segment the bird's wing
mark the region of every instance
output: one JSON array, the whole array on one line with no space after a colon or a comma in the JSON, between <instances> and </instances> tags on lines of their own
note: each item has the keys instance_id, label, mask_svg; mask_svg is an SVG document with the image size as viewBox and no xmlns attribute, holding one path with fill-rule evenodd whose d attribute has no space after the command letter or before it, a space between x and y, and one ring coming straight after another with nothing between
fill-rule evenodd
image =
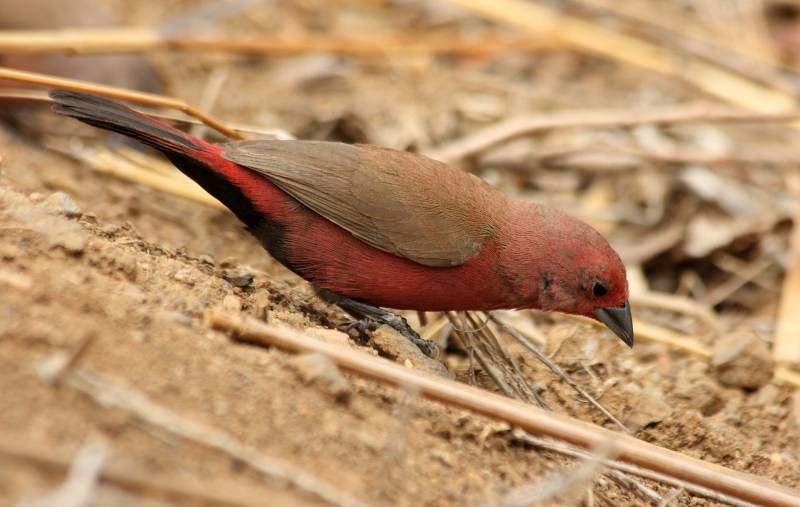
<instances>
[{"instance_id":1,"label":"bird's wing","mask_svg":"<svg viewBox=\"0 0 800 507\"><path fill-rule=\"evenodd\" d=\"M311 141L259 141L232 142L224 146L222 157L258 172L308 208L345 229L361 240L377 248L425 265L439 267L460 265L478 253L484 243L495 233L497 216L503 206L505 197L481 179L439 162L410 153L374 146Z\"/></svg>"}]
</instances>

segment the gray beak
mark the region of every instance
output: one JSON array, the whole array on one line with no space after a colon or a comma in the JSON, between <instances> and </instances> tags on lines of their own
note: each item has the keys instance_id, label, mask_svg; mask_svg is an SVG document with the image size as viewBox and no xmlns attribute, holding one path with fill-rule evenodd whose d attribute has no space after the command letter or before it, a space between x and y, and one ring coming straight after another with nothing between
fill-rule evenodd
<instances>
[{"instance_id":1,"label":"gray beak","mask_svg":"<svg viewBox=\"0 0 800 507\"><path fill-rule=\"evenodd\" d=\"M596 318L607 326L613 332L626 344L632 348L634 342L634 338L632 322L632 317L629 303L626 301L622 307L610 307L598 309L595 313Z\"/></svg>"}]
</instances>

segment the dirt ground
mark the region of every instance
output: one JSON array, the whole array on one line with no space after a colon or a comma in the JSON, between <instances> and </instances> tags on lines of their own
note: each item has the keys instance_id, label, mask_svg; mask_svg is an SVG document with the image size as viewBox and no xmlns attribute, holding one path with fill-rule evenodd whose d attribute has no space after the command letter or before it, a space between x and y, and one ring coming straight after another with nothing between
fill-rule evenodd
<instances>
[{"instance_id":1,"label":"dirt ground","mask_svg":"<svg viewBox=\"0 0 800 507\"><path fill-rule=\"evenodd\" d=\"M308 358L234 342L204 323L204 310L219 307L306 329L334 328L348 321L343 312L318 300L310 286L273 261L228 212L95 172L69 157L45 148L45 139L2 126L0 136L0 505L24 505L64 482L66 467L86 443L102 437L107 454L102 473L151 486L132 486L123 479L101 481L88 505L325 505L319 498L281 481L215 447L166 430L88 389L86 379L93 377L99 390L117 388L138 392L182 418L216 428L261 455L287 462L369 505L481 505L533 481L551 482L580 464L526 443L509 426L346 373L309 371ZM550 51L484 60L424 59L367 62L316 55L263 60L237 56L161 53L150 56L169 94L199 104L210 72L223 68L225 83L212 112L227 121L282 128L299 137L376 143L422 151L513 113L604 107L650 106L710 99L681 83L590 56ZM605 330L559 316L533 312L515 318L535 322L547 337L544 347L563 368L646 441L796 488L800 487L800 397L789 388L772 382L750 390L722 385L706 359L645 339L629 350ZM612 428L612 424L521 347L508 343L509 350L553 410ZM562 495L553 505L654 505L631 486L602 475ZM331 9L314 2L273 2L272 12L255 11L247 20L226 20L221 26L246 31L313 21L313 9ZM365 5L318 23L323 26L412 25L432 12L398 2L378 15ZM537 198L564 184L571 191L581 185L551 169L532 179L488 169L480 174L505 190ZM106 2L129 23L163 23L196 2ZM775 308L773 292L756 311L731 301L718 306L726 331L759 330ZM655 256L642 272L659 288L689 261L703 274L708 262ZM109 140L42 111L41 125L53 136L80 135L85 143L107 144ZM71 353L85 347L68 377L49 383L42 369L57 353ZM453 349L442 360L458 380L470 381L469 361ZM798 137L778 127L764 127L755 134L789 147ZM611 189L630 185L631 173L616 171L600 177ZM672 505L713 505L713 501L684 493L673 498ZM752 127L727 128L730 138L754 138ZM481 386L498 391L479 367L476 379ZM641 481L664 497L671 489L657 482ZM650 310L652 319L668 322L674 315ZM785 243L788 229L777 225L773 232ZM454 23L483 23L456 15Z\"/></svg>"}]
</instances>

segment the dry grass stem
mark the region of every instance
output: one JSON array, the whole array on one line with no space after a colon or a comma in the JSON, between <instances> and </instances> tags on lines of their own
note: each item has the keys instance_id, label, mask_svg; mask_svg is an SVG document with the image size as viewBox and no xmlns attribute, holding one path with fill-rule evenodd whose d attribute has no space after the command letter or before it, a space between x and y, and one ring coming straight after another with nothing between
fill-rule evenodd
<instances>
[{"instance_id":1,"label":"dry grass stem","mask_svg":"<svg viewBox=\"0 0 800 507\"><path fill-rule=\"evenodd\" d=\"M694 495L709 499L719 503L740 507L754 507L753 503L744 501L692 483L680 480L674 477L649 470L616 460L605 459L602 464L610 470L606 474L613 478L628 481L632 480L623 474L631 475L672 486L689 492ZM587 451L565 443L545 438L541 438L522 431L515 431L515 437L532 446L574 458L583 459L590 455ZM656 502L662 500L659 494L657 500L651 496L657 493L647 488L649 492L645 494ZM636 481L637 486L644 486Z\"/></svg>"},{"instance_id":2,"label":"dry grass stem","mask_svg":"<svg viewBox=\"0 0 800 507\"><path fill-rule=\"evenodd\" d=\"M155 106L175 109L194 117L231 139L245 139L242 134L228 127L221 122L181 100L151 93L142 92L77 80L57 77L44 74L22 71L4 67L0 67L0 78L12 81L75 91L105 96Z\"/></svg>"},{"instance_id":3,"label":"dry grass stem","mask_svg":"<svg viewBox=\"0 0 800 507\"><path fill-rule=\"evenodd\" d=\"M146 477L141 476L127 466L124 473L117 473L107 467L99 471L97 479L100 484L114 487L142 497L175 501L182 505L206 504L227 507L257 507L263 505L263 491L243 490L241 486L229 483L221 484L189 482L177 477L171 477L167 480L153 477L151 473ZM72 462L61 457L50 447L40 447L14 440L0 438L0 460L12 461L21 465L27 465L58 473L67 473Z\"/></svg>"},{"instance_id":4,"label":"dry grass stem","mask_svg":"<svg viewBox=\"0 0 800 507\"><path fill-rule=\"evenodd\" d=\"M719 320L714 312L707 306L692 299L678 295L661 292L648 291L633 294L631 297L631 304L637 307L646 307L680 314L691 318L703 324L706 330L705 335L709 337L716 335L719 332L720 326Z\"/></svg>"},{"instance_id":5,"label":"dry grass stem","mask_svg":"<svg viewBox=\"0 0 800 507\"><path fill-rule=\"evenodd\" d=\"M147 161L147 166L140 165L139 160L133 161L104 147L94 147L90 148L76 142L67 144L50 142L45 145L49 149L69 156L86 164L93 170L147 186L151 188L221 209L227 209L218 201L187 177L176 171L172 171L168 174L153 168L164 164L160 160L144 155L137 156L142 162Z\"/></svg>"},{"instance_id":6,"label":"dry grass stem","mask_svg":"<svg viewBox=\"0 0 800 507\"><path fill-rule=\"evenodd\" d=\"M656 72L681 80L711 95L737 105L758 111L775 113L792 110L795 106L795 96L740 76L712 63L661 47L631 35L624 34L577 17L564 14L557 8L541 3L534 3L521 0L497 0L490 2L479 0L450 0L450 2L492 19L522 28L529 33L541 36L549 36L578 50L608 58Z\"/></svg>"},{"instance_id":7,"label":"dry grass stem","mask_svg":"<svg viewBox=\"0 0 800 507\"><path fill-rule=\"evenodd\" d=\"M82 507L90 502L109 451L108 446L104 439L98 437L89 439L78 451L68 470L66 479L60 486L48 493L35 499L21 502L17 507Z\"/></svg>"},{"instance_id":8,"label":"dry grass stem","mask_svg":"<svg viewBox=\"0 0 800 507\"><path fill-rule=\"evenodd\" d=\"M158 429L205 446L221 451L232 458L249 466L271 480L276 480L316 496L333 505L344 507L362 507L366 505L330 484L288 463L273 457L268 457L223 431L177 414L151 400L141 392L116 381L82 369L76 369L64 379L65 383L91 397L100 405L116 407L127 411L146 423Z\"/></svg>"},{"instance_id":9,"label":"dry grass stem","mask_svg":"<svg viewBox=\"0 0 800 507\"><path fill-rule=\"evenodd\" d=\"M529 380L524 376L518 364L510 354L488 325L488 318L481 324L472 312L458 312L461 319L461 325L457 326L451 317L451 322L454 328L467 338L471 347L475 348L475 345L487 354L492 364L497 366L510 386L517 394L516 398L525 400L531 403L537 403L540 407L549 409L548 403L538 394L540 387L536 385L531 385ZM476 347L476 352L480 351Z\"/></svg>"},{"instance_id":10,"label":"dry grass stem","mask_svg":"<svg viewBox=\"0 0 800 507\"><path fill-rule=\"evenodd\" d=\"M267 128L239 123L233 122L226 122L226 126L235 131L244 134L249 134L261 138L284 140L294 140L296 137L284 129L276 128ZM0 90L0 98L5 99L14 99L45 102L52 102L46 91L22 88L5 88ZM187 124L191 126L199 125L206 125L201 120L184 115L171 113L166 111L156 110L141 110L146 114L153 117L178 123Z\"/></svg>"},{"instance_id":11,"label":"dry grass stem","mask_svg":"<svg viewBox=\"0 0 800 507\"><path fill-rule=\"evenodd\" d=\"M660 503L663 499L661 495L658 492L647 486L640 481L627 476L623 473L616 470L607 470L604 475L611 479L622 487L626 488L636 493L644 499L653 503L656 504Z\"/></svg>"},{"instance_id":12,"label":"dry grass stem","mask_svg":"<svg viewBox=\"0 0 800 507\"><path fill-rule=\"evenodd\" d=\"M800 493L762 478L728 469L644 442L630 436L613 432L597 426L543 410L528 404L457 382L428 375L361 352L321 341L289 329L270 326L253 318L231 315L209 310L206 314L206 320L211 327L231 333L240 341L277 347L294 352L318 352L328 356L341 367L381 382L396 386L417 389L421 396L473 411L534 433L559 439L587 449L593 448L605 441L613 440L620 460L750 502L760 503L768 507L800 507Z\"/></svg>"},{"instance_id":13,"label":"dry grass stem","mask_svg":"<svg viewBox=\"0 0 800 507\"><path fill-rule=\"evenodd\" d=\"M563 49L563 44L546 37L526 36L497 36L467 37L456 34L404 33L395 35L377 34L366 36L338 36L305 34L301 36L281 37L243 37L166 35L150 28L82 28L57 30L10 30L0 31L0 53L46 53L61 52L85 54L94 53L143 52L159 50L211 53L232 53L254 55L290 55L317 52L335 53L359 57L382 57L388 55L442 54L477 56L506 52L533 51Z\"/></svg>"},{"instance_id":14,"label":"dry grass stem","mask_svg":"<svg viewBox=\"0 0 800 507\"><path fill-rule=\"evenodd\" d=\"M751 122L792 122L800 119L800 111L787 107L785 111L775 112L758 112L704 105L678 105L666 107L654 107L647 110L616 109L604 110L568 110L532 115L528 114L509 118L475 131L465 136L428 151L426 155L432 158L447 162L454 162L475 156L499 144L521 137L556 129L579 128L624 128L647 124L669 125L690 123Z\"/></svg>"},{"instance_id":15,"label":"dry grass stem","mask_svg":"<svg viewBox=\"0 0 800 507\"><path fill-rule=\"evenodd\" d=\"M795 93L797 90L793 83L781 71L772 53L768 51L769 41L760 33L758 48L751 44L752 40L741 36L743 25L737 26L736 35L730 34L710 33L709 27L698 24L696 17L691 17L669 2L661 2L657 4L647 1L614 2L609 0L579 0L583 4L588 5L604 14L610 14L615 18L632 27L649 40L663 46L671 48L674 52L686 54L718 65L732 72L788 93Z\"/></svg>"},{"instance_id":16,"label":"dry grass stem","mask_svg":"<svg viewBox=\"0 0 800 507\"><path fill-rule=\"evenodd\" d=\"M539 349L536 344L529 340L515 328L509 325L492 314L488 313L490 319L504 331L510 335L534 355L552 371L597 409L608 419L615 424L622 430L627 433L632 433L629 429L611 413L590 394L571 378L562 368Z\"/></svg>"}]
</instances>

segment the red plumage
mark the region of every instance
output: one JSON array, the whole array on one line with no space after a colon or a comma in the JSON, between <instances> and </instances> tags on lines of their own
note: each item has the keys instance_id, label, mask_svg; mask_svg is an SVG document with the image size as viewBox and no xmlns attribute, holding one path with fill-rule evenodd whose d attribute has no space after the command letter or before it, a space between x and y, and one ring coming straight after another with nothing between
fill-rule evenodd
<instances>
[{"instance_id":1,"label":"red plumage","mask_svg":"<svg viewBox=\"0 0 800 507\"><path fill-rule=\"evenodd\" d=\"M232 210L275 258L319 288L372 305L421 310L487 310L503 308L536 308L585 315L603 321L629 345L633 342L624 265L605 239L589 226L564 213L529 202L510 199L474 177L423 157L378 147L297 141L254 141L215 146L110 100L78 93L54 91L55 111L135 138L158 149L179 168Z\"/></svg>"}]
</instances>

